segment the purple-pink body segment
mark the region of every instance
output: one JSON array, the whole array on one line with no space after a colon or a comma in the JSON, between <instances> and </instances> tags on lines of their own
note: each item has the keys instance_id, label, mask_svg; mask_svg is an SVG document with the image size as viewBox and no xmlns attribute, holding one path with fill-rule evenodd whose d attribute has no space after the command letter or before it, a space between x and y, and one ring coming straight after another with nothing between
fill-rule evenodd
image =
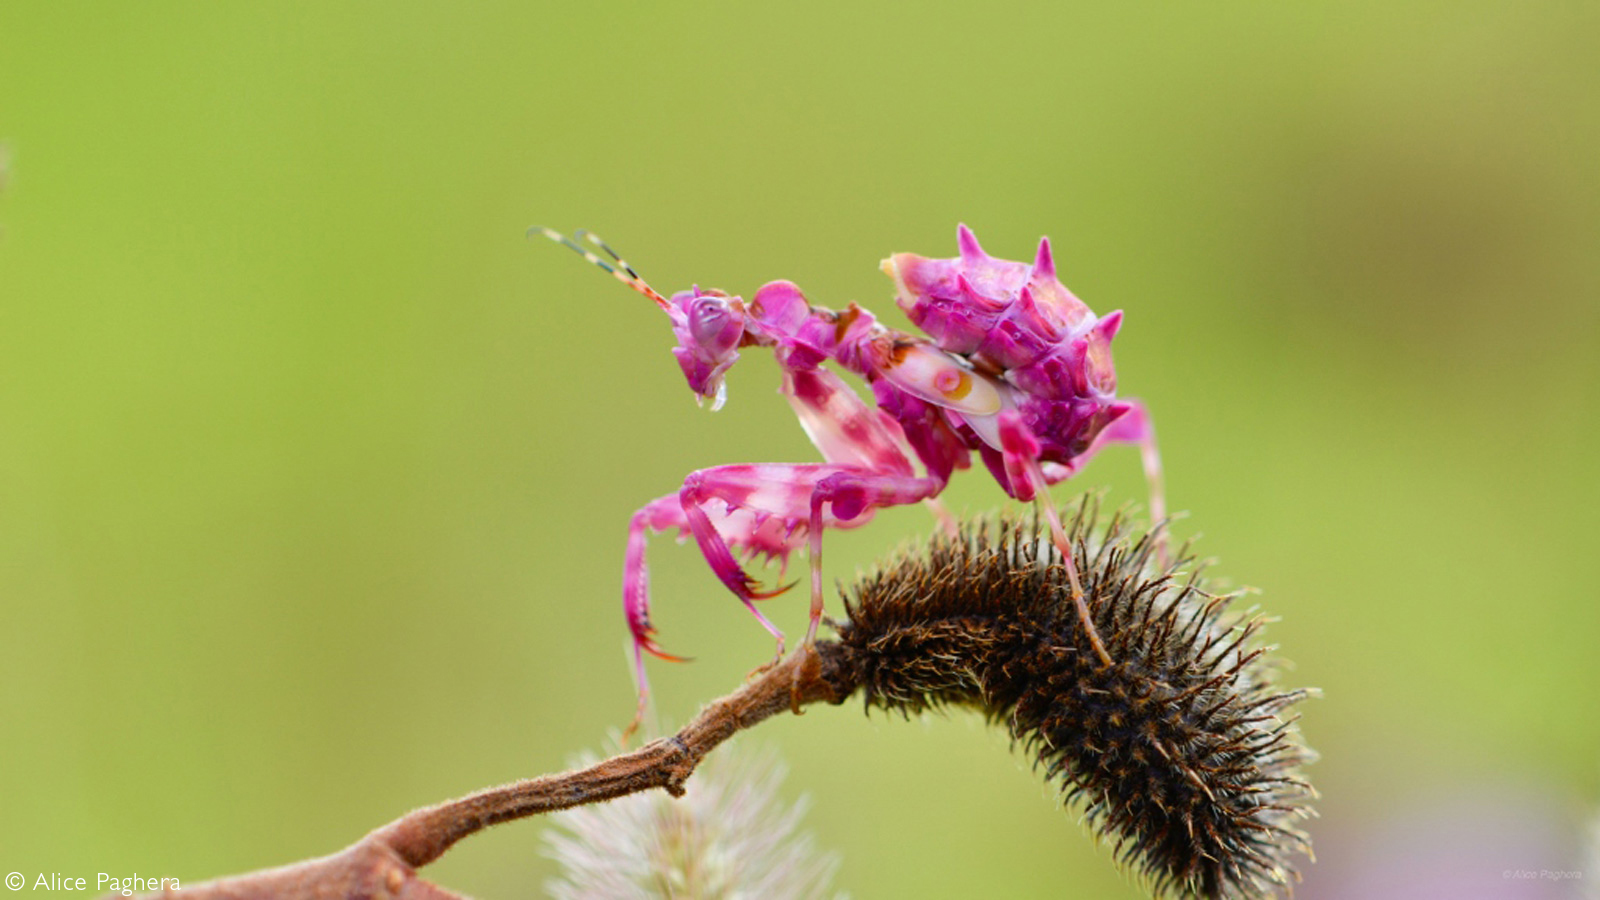
<instances>
[{"instance_id":1,"label":"purple-pink body segment","mask_svg":"<svg viewBox=\"0 0 1600 900\"><path fill-rule=\"evenodd\" d=\"M763 590L734 554L786 564L791 553L805 545L810 555L812 607L807 642L812 641L822 610L820 535L825 529L864 525L876 509L933 500L976 451L1004 491L1022 501L1038 498L1054 520L1045 488L1070 476L1108 442L1140 444L1157 522L1163 518L1159 460L1148 415L1138 402L1118 398L1110 345L1122 322L1120 311L1100 317L1059 282L1047 238L1030 264L989 257L964 225L958 229L959 256L938 260L900 252L881 263L895 285L897 303L928 337L891 330L853 303L840 313L810 304L797 286L787 281L768 282L746 304L740 297L696 288L665 299L637 282L669 315L679 345L672 349L692 390L718 408L725 396L725 375L744 347L770 347L783 375L783 391L824 463L727 465L700 470L688 475L680 490L644 505L630 522L622 590L643 706L646 689L643 653L676 660L656 646L650 619L645 546L647 533L670 531L693 538L713 571L783 647L783 636L753 602L784 590ZM822 364L830 362L862 378L871 390L871 405Z\"/></svg>"}]
</instances>

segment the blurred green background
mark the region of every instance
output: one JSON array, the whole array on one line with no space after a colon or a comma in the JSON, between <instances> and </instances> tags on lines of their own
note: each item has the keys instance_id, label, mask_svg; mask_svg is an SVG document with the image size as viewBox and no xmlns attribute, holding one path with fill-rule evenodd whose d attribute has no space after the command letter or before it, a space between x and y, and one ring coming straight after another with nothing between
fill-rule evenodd
<instances>
[{"instance_id":1,"label":"blurred green background","mask_svg":"<svg viewBox=\"0 0 1600 900\"><path fill-rule=\"evenodd\" d=\"M1064 281L1099 311L1127 310L1117 356L1123 392L1146 399L1159 427L1171 502L1228 578L1261 588L1294 683L1326 690L1303 709L1323 815L1306 896L1338 896L1337 882L1430 830L1430 810L1463 808L1492 826L1507 808L1547 826L1550 840L1487 865L1542 868L1575 858L1576 825L1600 803L1600 614L1592 581L1600 398L1599 6L1412 2L1325 5L857 4L7 4L0 8L0 136L12 156L0 219L0 871L214 876L330 852L411 807L561 766L632 713L618 590L627 516L707 464L815 459L758 353L732 372L727 410L698 411L673 362L661 313L560 248L522 237L529 224L598 230L663 291L698 283L744 293L782 276L829 306L856 300L901 324L877 261L894 250L953 256L959 220L999 256L1024 257L1049 233ZM844 855L838 884L858 897L1140 896L999 734L966 713L903 723L849 706L766 723L755 736L779 744L821 843ZM768 657L771 644L689 548L661 539L650 554L662 644L698 661L651 667L662 721L677 725ZM528 897L553 870L527 821L468 840L426 874L481 897ZM932 525L916 508L828 538L829 577L846 577ZM1114 502L1144 496L1135 452L1110 451L1058 495L1107 484ZM982 472L959 475L947 494L954 509L990 510L1004 498ZM798 596L768 607L787 629L803 627Z\"/></svg>"}]
</instances>

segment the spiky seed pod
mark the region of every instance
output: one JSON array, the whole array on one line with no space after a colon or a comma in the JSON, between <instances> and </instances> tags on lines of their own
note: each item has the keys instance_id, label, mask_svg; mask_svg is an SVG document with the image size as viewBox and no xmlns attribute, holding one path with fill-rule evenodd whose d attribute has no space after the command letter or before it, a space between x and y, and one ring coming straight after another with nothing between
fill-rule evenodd
<instances>
[{"instance_id":1,"label":"spiky seed pod","mask_svg":"<svg viewBox=\"0 0 1600 900\"><path fill-rule=\"evenodd\" d=\"M1103 666L1081 630L1060 556L1040 524L1002 520L967 523L956 538L935 538L929 546L909 550L847 591L848 621L839 625L841 659L870 706L910 713L947 705L974 706L1007 729L1073 802L1082 802L1092 831L1113 844L1116 860L1139 872L1157 895L1227 898L1260 896L1299 879L1290 856L1309 852L1309 837L1295 825L1312 813L1307 803L1315 794L1298 770L1313 758L1285 710L1309 693L1275 687L1273 665L1256 639L1263 619L1226 612L1233 595L1212 594L1186 554L1165 571L1155 567L1151 536L1135 533L1121 515L1098 529L1090 502L1084 501L1070 530L1087 602L1114 663Z\"/></svg>"}]
</instances>

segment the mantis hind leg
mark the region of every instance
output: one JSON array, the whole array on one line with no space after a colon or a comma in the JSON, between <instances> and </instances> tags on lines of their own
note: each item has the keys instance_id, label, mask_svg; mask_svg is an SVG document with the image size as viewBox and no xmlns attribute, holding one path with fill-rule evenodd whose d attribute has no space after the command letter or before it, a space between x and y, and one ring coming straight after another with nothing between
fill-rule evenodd
<instances>
[{"instance_id":1,"label":"mantis hind leg","mask_svg":"<svg viewBox=\"0 0 1600 900\"><path fill-rule=\"evenodd\" d=\"M959 521L937 497L929 497L923 501L934 516L937 526L946 537L953 539L959 535Z\"/></svg>"},{"instance_id":2,"label":"mantis hind leg","mask_svg":"<svg viewBox=\"0 0 1600 900\"><path fill-rule=\"evenodd\" d=\"M1159 569L1165 570L1169 564L1167 514L1164 492L1163 468L1150 417L1143 405L1136 400L1118 400L1122 412L1105 427L1085 451L1072 459L1070 465L1044 464L1043 469L1046 482L1055 483L1068 477L1079 470L1108 443L1128 443L1138 445L1149 495L1148 509L1154 537L1155 558Z\"/></svg>"},{"instance_id":3,"label":"mantis hind leg","mask_svg":"<svg viewBox=\"0 0 1600 900\"><path fill-rule=\"evenodd\" d=\"M1040 443L1015 411L1007 410L998 416L999 432L1005 469L1015 496L1022 500L1033 499L1046 518L1053 543L1060 555L1068 577L1072 601L1080 624L1094 652L1105 666L1112 665L1112 659L1094 624L1074 558L1074 551L1062 524L1039 463Z\"/></svg>"},{"instance_id":4,"label":"mantis hind leg","mask_svg":"<svg viewBox=\"0 0 1600 900\"><path fill-rule=\"evenodd\" d=\"M1126 412L1110 423L1095 440L1086 456L1094 452L1105 443L1132 443L1138 445L1149 492L1149 510L1152 527L1155 531L1155 545L1157 564L1160 569L1166 569L1169 563L1167 518L1162 465L1150 416L1144 406L1137 401L1120 401L1125 404Z\"/></svg>"}]
</instances>

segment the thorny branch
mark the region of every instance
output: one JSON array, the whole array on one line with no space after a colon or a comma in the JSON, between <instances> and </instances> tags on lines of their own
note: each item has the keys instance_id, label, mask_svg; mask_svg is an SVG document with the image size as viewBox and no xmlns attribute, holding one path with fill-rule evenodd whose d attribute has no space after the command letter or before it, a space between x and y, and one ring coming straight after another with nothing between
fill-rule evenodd
<instances>
[{"instance_id":1,"label":"thorny branch","mask_svg":"<svg viewBox=\"0 0 1600 900\"><path fill-rule=\"evenodd\" d=\"M486 790L412 812L376 830L345 850L325 857L185 887L180 894L186 900L334 900L338 898L395 898L399 900L462 900L461 896L420 879L415 870L441 857L455 842L495 824L659 788L681 797L685 783L705 756L733 735L778 713L820 701L839 704L854 690L853 677L841 661L840 647L832 642L819 641L815 653L796 651L734 692L710 704L679 732L583 769L534 778Z\"/></svg>"}]
</instances>

